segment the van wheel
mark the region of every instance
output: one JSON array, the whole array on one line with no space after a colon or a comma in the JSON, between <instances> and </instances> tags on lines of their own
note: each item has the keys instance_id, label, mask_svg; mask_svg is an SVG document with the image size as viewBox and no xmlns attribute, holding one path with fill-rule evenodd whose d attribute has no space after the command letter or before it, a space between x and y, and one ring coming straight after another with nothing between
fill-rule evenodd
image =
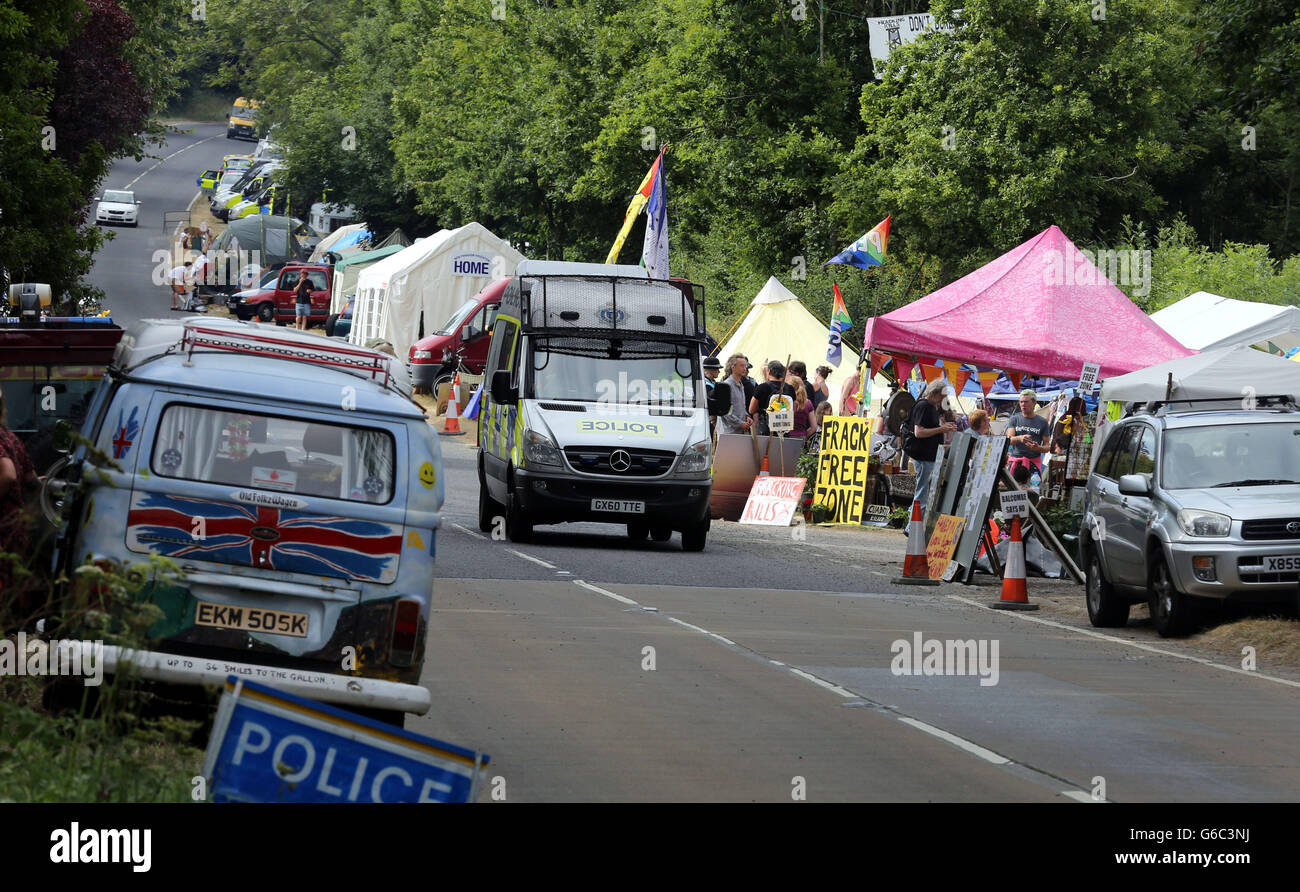
<instances>
[{"instance_id":1,"label":"van wheel","mask_svg":"<svg viewBox=\"0 0 1300 892\"><path fill-rule=\"evenodd\" d=\"M1149 609L1153 625L1161 637L1175 637L1184 635L1190 630L1192 623L1192 609L1187 595L1178 591L1174 583L1163 553L1156 552L1148 576Z\"/></svg>"},{"instance_id":2,"label":"van wheel","mask_svg":"<svg viewBox=\"0 0 1300 892\"><path fill-rule=\"evenodd\" d=\"M480 532L491 532L496 524L497 520L502 514L502 508L490 495L485 481L480 476L479 511L479 517L478 521Z\"/></svg>"},{"instance_id":3,"label":"van wheel","mask_svg":"<svg viewBox=\"0 0 1300 892\"><path fill-rule=\"evenodd\" d=\"M666 542L671 538L673 531L671 528L663 527L655 527L650 530L650 537L656 542Z\"/></svg>"},{"instance_id":4,"label":"van wheel","mask_svg":"<svg viewBox=\"0 0 1300 892\"><path fill-rule=\"evenodd\" d=\"M704 550L708 531L710 527L710 518L706 519L682 532L682 546L684 552L699 552Z\"/></svg>"},{"instance_id":5,"label":"van wheel","mask_svg":"<svg viewBox=\"0 0 1300 892\"><path fill-rule=\"evenodd\" d=\"M274 322L274 307L269 303L265 303L258 307L257 316L260 321L266 323Z\"/></svg>"},{"instance_id":6,"label":"van wheel","mask_svg":"<svg viewBox=\"0 0 1300 892\"><path fill-rule=\"evenodd\" d=\"M627 526L627 534L629 539L634 542L643 541L648 535L650 531L648 526L642 523L629 523Z\"/></svg>"},{"instance_id":7,"label":"van wheel","mask_svg":"<svg viewBox=\"0 0 1300 892\"><path fill-rule=\"evenodd\" d=\"M508 485L507 502L505 513L505 524L507 537L511 542L524 543L531 541L533 533L532 521L520 507L518 498L514 491L514 483L512 478Z\"/></svg>"},{"instance_id":8,"label":"van wheel","mask_svg":"<svg viewBox=\"0 0 1300 892\"><path fill-rule=\"evenodd\" d=\"M1130 603L1119 596L1103 575L1097 550L1094 546L1090 550L1086 570L1086 597L1088 612L1092 625L1099 628L1124 626L1127 622L1130 610Z\"/></svg>"}]
</instances>

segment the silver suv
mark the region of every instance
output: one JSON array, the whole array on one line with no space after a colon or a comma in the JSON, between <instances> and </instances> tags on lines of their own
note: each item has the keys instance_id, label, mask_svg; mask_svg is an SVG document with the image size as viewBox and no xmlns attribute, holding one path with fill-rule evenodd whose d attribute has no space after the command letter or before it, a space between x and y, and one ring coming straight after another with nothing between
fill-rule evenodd
<instances>
[{"instance_id":1,"label":"silver suv","mask_svg":"<svg viewBox=\"0 0 1300 892\"><path fill-rule=\"evenodd\" d=\"M1168 406L1121 420L1107 437L1086 488L1079 549L1086 568L1088 612L1093 626L1124 626L1132 603L1148 602L1153 625L1163 638L1185 633L1193 626L1194 599L1295 600L1300 580L1300 413L1290 399L1273 408L1170 411Z\"/></svg>"}]
</instances>

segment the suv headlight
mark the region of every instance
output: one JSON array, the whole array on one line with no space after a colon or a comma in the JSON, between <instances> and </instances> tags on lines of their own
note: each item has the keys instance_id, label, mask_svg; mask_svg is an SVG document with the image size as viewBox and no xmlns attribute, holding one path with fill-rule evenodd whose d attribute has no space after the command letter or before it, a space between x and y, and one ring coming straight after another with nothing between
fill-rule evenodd
<instances>
[{"instance_id":1,"label":"suv headlight","mask_svg":"<svg viewBox=\"0 0 1300 892\"><path fill-rule=\"evenodd\" d=\"M529 429L524 432L523 441L523 451L526 464L531 465L543 465L558 466L562 464L560 452L552 440L537 432Z\"/></svg>"},{"instance_id":2,"label":"suv headlight","mask_svg":"<svg viewBox=\"0 0 1300 892\"><path fill-rule=\"evenodd\" d=\"M685 476L700 477L707 476L711 463L711 442L707 440L702 440L686 448L679 459L677 469L678 476Z\"/></svg>"},{"instance_id":3,"label":"suv headlight","mask_svg":"<svg viewBox=\"0 0 1300 892\"><path fill-rule=\"evenodd\" d=\"M1179 525L1187 535L1201 537L1225 537L1229 535L1231 528L1231 518L1219 513L1196 509L1182 509L1176 515Z\"/></svg>"}]
</instances>

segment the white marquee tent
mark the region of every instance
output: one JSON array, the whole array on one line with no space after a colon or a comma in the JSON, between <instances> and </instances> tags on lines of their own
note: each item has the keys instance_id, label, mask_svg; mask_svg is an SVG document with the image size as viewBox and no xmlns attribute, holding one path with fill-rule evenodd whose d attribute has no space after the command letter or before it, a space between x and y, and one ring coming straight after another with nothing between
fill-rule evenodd
<instances>
[{"instance_id":1,"label":"white marquee tent","mask_svg":"<svg viewBox=\"0 0 1300 892\"><path fill-rule=\"evenodd\" d=\"M496 278L512 275L523 256L506 241L475 222L450 230L442 230L366 268L358 278L350 341L361 346L373 338L382 338L393 344L398 356L405 359L412 344L419 339L422 321L424 334L435 331L460 306Z\"/></svg>"},{"instance_id":2,"label":"white marquee tent","mask_svg":"<svg viewBox=\"0 0 1300 892\"><path fill-rule=\"evenodd\" d=\"M1273 352L1285 352L1300 345L1300 308L1231 299L1205 292L1197 292L1152 314L1150 318L1187 348L1203 350L1242 345L1255 345ZM1268 346L1270 342L1277 350Z\"/></svg>"}]
</instances>

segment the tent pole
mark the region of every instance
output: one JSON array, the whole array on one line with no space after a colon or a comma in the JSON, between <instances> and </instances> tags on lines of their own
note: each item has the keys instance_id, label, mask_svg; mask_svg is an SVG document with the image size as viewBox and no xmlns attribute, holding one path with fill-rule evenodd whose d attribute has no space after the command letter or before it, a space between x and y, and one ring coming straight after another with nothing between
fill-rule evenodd
<instances>
[{"instance_id":1,"label":"tent pole","mask_svg":"<svg viewBox=\"0 0 1300 892\"><path fill-rule=\"evenodd\" d=\"M1167 385L1165 397L1165 401L1169 401L1171 399L1173 390L1173 373L1169 371L1168 376Z\"/></svg>"}]
</instances>

